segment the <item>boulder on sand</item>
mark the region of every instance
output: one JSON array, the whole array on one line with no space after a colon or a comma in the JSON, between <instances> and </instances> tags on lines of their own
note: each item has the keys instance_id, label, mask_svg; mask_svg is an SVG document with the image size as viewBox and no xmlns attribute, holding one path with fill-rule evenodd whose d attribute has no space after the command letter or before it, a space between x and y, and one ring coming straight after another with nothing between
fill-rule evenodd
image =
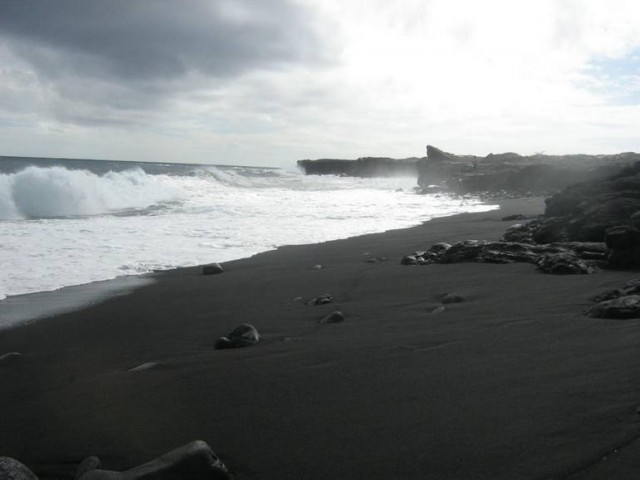
<instances>
[{"instance_id":1,"label":"boulder on sand","mask_svg":"<svg viewBox=\"0 0 640 480\"><path fill-rule=\"evenodd\" d=\"M260 336L256 328L249 324L242 324L234 329L225 337L220 337L216 342L214 348L217 350L222 349L239 348L254 345L259 341Z\"/></svg>"},{"instance_id":2,"label":"boulder on sand","mask_svg":"<svg viewBox=\"0 0 640 480\"><path fill-rule=\"evenodd\" d=\"M339 323L344 321L344 315L339 311L334 311L320 320L321 325L322 324L335 323Z\"/></svg>"},{"instance_id":3,"label":"boulder on sand","mask_svg":"<svg viewBox=\"0 0 640 480\"><path fill-rule=\"evenodd\" d=\"M228 480L232 478L223 462L219 459L204 441L194 441L144 464L122 472L94 469L81 476L81 480L207 480Z\"/></svg>"},{"instance_id":4,"label":"boulder on sand","mask_svg":"<svg viewBox=\"0 0 640 480\"><path fill-rule=\"evenodd\" d=\"M39 480L30 469L20 462L10 457L0 457L0 479L5 480Z\"/></svg>"},{"instance_id":5,"label":"boulder on sand","mask_svg":"<svg viewBox=\"0 0 640 480\"><path fill-rule=\"evenodd\" d=\"M602 301L593 306L587 313L587 316L599 318L622 319L640 318L640 295L628 295L608 300Z\"/></svg>"}]
</instances>

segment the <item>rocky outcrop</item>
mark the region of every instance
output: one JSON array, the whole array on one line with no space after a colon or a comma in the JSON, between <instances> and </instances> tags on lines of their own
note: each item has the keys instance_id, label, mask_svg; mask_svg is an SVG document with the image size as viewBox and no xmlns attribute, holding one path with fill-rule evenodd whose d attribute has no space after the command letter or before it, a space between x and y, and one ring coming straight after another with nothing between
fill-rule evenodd
<instances>
[{"instance_id":1,"label":"rocky outcrop","mask_svg":"<svg viewBox=\"0 0 640 480\"><path fill-rule=\"evenodd\" d=\"M622 169L618 173L602 180L585 182L571 186L547 199L545 214L533 220L513 225L504 233L503 240L530 243L544 244L562 242L599 243L604 242L606 249L601 258L599 252L594 259L606 258L609 266L619 268L633 267L640 265L640 189L640 162Z\"/></svg>"},{"instance_id":2,"label":"rocky outcrop","mask_svg":"<svg viewBox=\"0 0 640 480\"><path fill-rule=\"evenodd\" d=\"M553 156L537 154L530 156L522 156L515 153L490 154L485 157L452 154L432 146L427 146L427 157L418 161L418 186L425 187L434 184L445 182L449 191L460 194L478 194L482 193L508 195L550 195L572 184L584 181L605 178L618 168L640 160L640 155L633 153L613 155L575 155Z\"/></svg>"},{"instance_id":3,"label":"rocky outcrop","mask_svg":"<svg viewBox=\"0 0 640 480\"><path fill-rule=\"evenodd\" d=\"M144 464L122 472L96 469L90 470L79 478L83 480L183 480L187 479L198 480L228 480L232 478L223 462L219 459L204 441L195 441Z\"/></svg>"},{"instance_id":4,"label":"rocky outcrop","mask_svg":"<svg viewBox=\"0 0 640 480\"><path fill-rule=\"evenodd\" d=\"M363 157L356 160L330 159L306 160L298 160L297 165L304 170L306 175L332 175L362 177L417 176L417 166L418 158L396 159L385 157Z\"/></svg>"},{"instance_id":5,"label":"rocky outcrop","mask_svg":"<svg viewBox=\"0 0 640 480\"><path fill-rule=\"evenodd\" d=\"M424 251L419 251L405 257L400 262L404 265L426 265L434 263L442 264L471 262L504 264L509 263L530 263L536 265L543 273L560 274L584 274L596 272L594 260L599 255L603 256L604 246L600 244L582 244L577 242L571 243L541 245L512 242L496 241L467 240L450 245L439 243Z\"/></svg>"}]
</instances>

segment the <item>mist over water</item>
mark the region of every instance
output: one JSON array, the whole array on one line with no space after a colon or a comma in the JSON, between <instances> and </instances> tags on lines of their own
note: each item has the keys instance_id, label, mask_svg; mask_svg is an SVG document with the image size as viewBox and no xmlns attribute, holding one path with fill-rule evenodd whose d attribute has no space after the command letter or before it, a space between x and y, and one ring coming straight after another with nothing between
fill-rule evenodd
<instances>
[{"instance_id":1,"label":"mist over water","mask_svg":"<svg viewBox=\"0 0 640 480\"><path fill-rule=\"evenodd\" d=\"M161 173L148 173L149 166L134 163L133 168L104 172L92 168L70 169L59 166L29 166L21 170L0 174L0 262L3 271L0 280L0 297L46 290L157 270L242 258L283 245L311 243L411 226L434 217L493 208L472 199L461 200L443 196L415 195L415 178L384 178L370 179L306 176L298 172L257 168L164 166Z\"/></svg>"}]
</instances>

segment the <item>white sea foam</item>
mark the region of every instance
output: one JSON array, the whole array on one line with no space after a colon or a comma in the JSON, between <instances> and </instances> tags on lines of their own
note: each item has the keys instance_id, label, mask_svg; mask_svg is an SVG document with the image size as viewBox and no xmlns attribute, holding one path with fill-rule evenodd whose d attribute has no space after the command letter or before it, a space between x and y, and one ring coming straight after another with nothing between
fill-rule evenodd
<instances>
[{"instance_id":1,"label":"white sea foam","mask_svg":"<svg viewBox=\"0 0 640 480\"><path fill-rule=\"evenodd\" d=\"M384 178L368 179L308 176L292 172L207 167L177 174L150 175L139 169L97 175L89 171L30 167L17 173L0 175L0 297L53 289L155 270L213 262L222 262L251 255L280 245L310 243L411 226L434 217L469 211L480 211L493 208L471 199L463 200L443 196L417 195L413 192L415 178Z\"/></svg>"},{"instance_id":2,"label":"white sea foam","mask_svg":"<svg viewBox=\"0 0 640 480\"><path fill-rule=\"evenodd\" d=\"M83 170L70 170L60 167L41 168L29 167L17 173L0 176L0 220L23 218L31 219L101 214L126 209L139 209L180 198L184 194L179 189L162 181L164 177L147 175L140 168L117 173L110 172L102 176Z\"/></svg>"}]
</instances>

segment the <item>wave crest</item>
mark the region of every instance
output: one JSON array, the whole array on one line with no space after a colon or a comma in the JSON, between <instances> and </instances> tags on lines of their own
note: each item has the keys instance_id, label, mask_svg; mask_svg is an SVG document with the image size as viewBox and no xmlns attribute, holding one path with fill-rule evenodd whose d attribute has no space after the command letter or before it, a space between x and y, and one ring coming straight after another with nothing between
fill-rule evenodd
<instances>
[{"instance_id":1,"label":"wave crest","mask_svg":"<svg viewBox=\"0 0 640 480\"><path fill-rule=\"evenodd\" d=\"M0 175L0 220L6 220L26 218L31 219L76 216L96 215L129 209L142 209L181 198L183 194L177 188L162 181L162 177L148 175L140 169L134 169L121 172L110 172L100 176L85 170L71 170L61 167L49 167L45 168L32 166L14 174Z\"/></svg>"}]
</instances>

